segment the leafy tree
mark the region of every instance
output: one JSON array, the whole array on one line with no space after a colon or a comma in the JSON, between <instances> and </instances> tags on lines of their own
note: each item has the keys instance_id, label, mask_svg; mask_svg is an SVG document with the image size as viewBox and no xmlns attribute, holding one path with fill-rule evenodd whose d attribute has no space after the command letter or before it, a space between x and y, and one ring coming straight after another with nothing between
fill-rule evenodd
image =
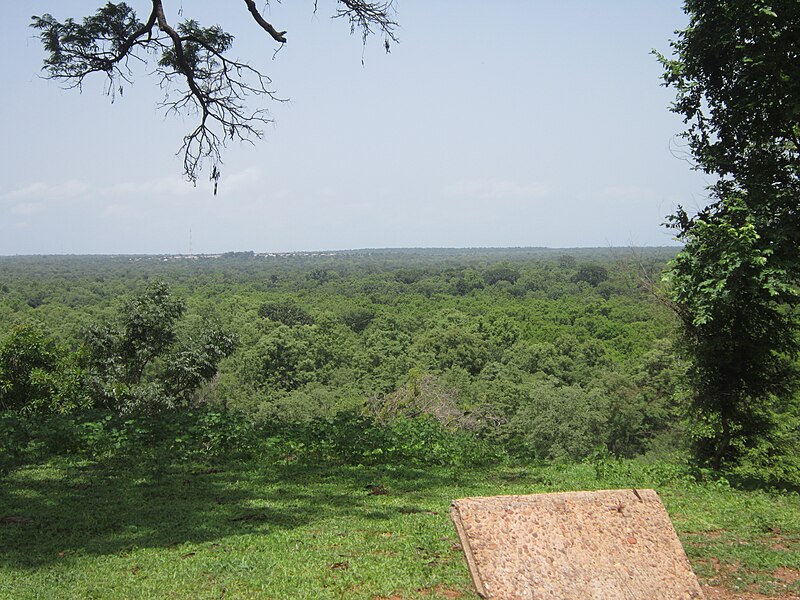
<instances>
[{"instance_id":1,"label":"leafy tree","mask_svg":"<svg viewBox=\"0 0 800 600\"><path fill-rule=\"evenodd\" d=\"M55 395L58 387L58 378L57 374L60 369L61 356L54 342L46 337L41 328L31 325L23 325L14 328L7 337L0 342L0 410L17 410L50 403L51 397Z\"/></svg>"},{"instance_id":2,"label":"leafy tree","mask_svg":"<svg viewBox=\"0 0 800 600\"><path fill-rule=\"evenodd\" d=\"M501 281L505 281L512 284L516 282L519 277L519 271L515 267L508 263L498 263L487 268L484 272L484 280L487 285L493 285Z\"/></svg>"},{"instance_id":3,"label":"leafy tree","mask_svg":"<svg viewBox=\"0 0 800 600\"><path fill-rule=\"evenodd\" d=\"M354 383L354 377L347 367L355 361L352 350L346 339L354 333L335 319L323 318L319 324L291 327L281 324L273 327L242 353L237 362L241 381L263 397L270 397L280 393L294 391L311 384L339 385L343 390ZM343 371L346 375L333 379L337 375L342 375Z\"/></svg>"},{"instance_id":4,"label":"leafy tree","mask_svg":"<svg viewBox=\"0 0 800 600\"><path fill-rule=\"evenodd\" d=\"M180 350L168 357L163 377L165 389L169 396L185 405L189 403L197 389L204 383L210 380L216 375L219 362L231 354L237 346L237 340L235 336L217 327L213 327L203 332L199 342L187 344Z\"/></svg>"},{"instance_id":5,"label":"leafy tree","mask_svg":"<svg viewBox=\"0 0 800 600\"><path fill-rule=\"evenodd\" d=\"M360 333L366 329L375 317L375 312L371 308L365 307L352 307L354 308L349 308L342 314L341 319L343 323L356 333Z\"/></svg>"},{"instance_id":6,"label":"leafy tree","mask_svg":"<svg viewBox=\"0 0 800 600\"><path fill-rule=\"evenodd\" d=\"M568 270L574 269L577 264L577 260L574 255L567 254L563 254L558 257L557 261L560 268Z\"/></svg>"},{"instance_id":7,"label":"leafy tree","mask_svg":"<svg viewBox=\"0 0 800 600\"><path fill-rule=\"evenodd\" d=\"M177 325L187 309L184 300L174 297L165 282L154 282L142 293L123 302L117 324L107 323L89 328L85 337L85 361L95 393L114 408L126 410L138 405L187 404L198 387L216 374L218 363L235 349L237 338L218 328L210 328L201 333L199 341L185 341L176 348L178 340Z\"/></svg>"},{"instance_id":8,"label":"leafy tree","mask_svg":"<svg viewBox=\"0 0 800 600\"><path fill-rule=\"evenodd\" d=\"M246 105L249 97L257 97L278 100L270 78L249 63L232 56L234 36L217 24L206 28L192 18L170 23L165 5L179 4L178 17L183 15L182 4L151 0L147 18L142 22L133 8L124 2L109 2L81 21L70 18L60 21L49 14L32 17L31 26L38 31L47 55L43 67L49 77L63 82L67 87L80 89L86 77L98 73L107 76L107 91L112 97L132 83L136 76L131 66L141 63L152 65L152 73L167 96L161 107L169 114L197 116L199 120L195 128L185 136L180 150L184 160L184 173L190 181L195 182L205 160L211 163L211 178L215 187L220 175L221 150L231 141L253 141L262 137L261 127L271 120L263 107L251 109ZM352 32L360 30L364 43L374 30L383 34L387 53L391 42L396 42L392 1L337 0L334 17L348 20ZM287 44L287 31L280 31L264 18L254 0L245 0L242 9L248 11L256 25L278 44Z\"/></svg>"},{"instance_id":9,"label":"leafy tree","mask_svg":"<svg viewBox=\"0 0 800 600\"><path fill-rule=\"evenodd\" d=\"M309 325L313 323L313 317L295 302L289 298L289 300L266 302L261 305L258 310L258 315L263 318L286 325L290 327L301 325Z\"/></svg>"},{"instance_id":10,"label":"leafy tree","mask_svg":"<svg viewBox=\"0 0 800 600\"><path fill-rule=\"evenodd\" d=\"M511 354L511 362L529 374L542 373L566 383L572 383L574 379L575 364L571 358L558 351L554 344L549 342L531 343L522 341L516 344Z\"/></svg>"},{"instance_id":11,"label":"leafy tree","mask_svg":"<svg viewBox=\"0 0 800 600\"><path fill-rule=\"evenodd\" d=\"M561 460L578 460L586 457L599 448L605 448L608 435L609 400L597 390L586 391L579 386L559 386L550 381L541 381L531 387L527 402L511 420L510 425L517 430L526 444L537 458Z\"/></svg>"},{"instance_id":12,"label":"leafy tree","mask_svg":"<svg viewBox=\"0 0 800 600\"><path fill-rule=\"evenodd\" d=\"M572 279L575 282L584 282L594 287L607 280L608 280L609 276L608 270L605 266L597 264L586 264L581 266L575 274Z\"/></svg>"},{"instance_id":13,"label":"leafy tree","mask_svg":"<svg viewBox=\"0 0 800 600\"><path fill-rule=\"evenodd\" d=\"M141 294L125 301L120 311L118 328L109 323L92 327L87 331L86 340L90 365L95 368L105 372L125 384L138 384L141 380L147 365L175 341L177 323L186 310L185 302L181 299L173 297L166 283L158 282L152 284Z\"/></svg>"},{"instance_id":14,"label":"leafy tree","mask_svg":"<svg viewBox=\"0 0 800 600\"><path fill-rule=\"evenodd\" d=\"M412 336L401 328L400 323L380 319L376 326L372 326L366 333L365 341L367 360L365 369L375 381L375 385L378 391L385 392L395 389L396 385L411 367L413 363L410 353L410 349L412 342Z\"/></svg>"},{"instance_id":15,"label":"leafy tree","mask_svg":"<svg viewBox=\"0 0 800 600\"><path fill-rule=\"evenodd\" d=\"M797 319L800 235L800 64L797 41L800 37L800 4L793 0L687 0L683 6L691 21L672 43L674 58L658 55L665 69L664 81L678 91L673 109L688 125L683 135L698 169L718 178L710 190L711 204L692 217L681 207L670 219L684 245L667 276L670 297L683 321L687 349L692 359L693 407L699 421L697 456L717 468L726 461L734 461L773 429L775 413L790 396L796 382L792 359L798 354Z\"/></svg>"},{"instance_id":16,"label":"leafy tree","mask_svg":"<svg viewBox=\"0 0 800 600\"><path fill-rule=\"evenodd\" d=\"M441 315L437 320L431 323L430 329L417 339L420 355L429 355L432 368L442 371L452 368L461 368L473 375L478 374L489 360L489 348L487 342L470 322L466 316L458 312Z\"/></svg>"},{"instance_id":17,"label":"leafy tree","mask_svg":"<svg viewBox=\"0 0 800 600\"><path fill-rule=\"evenodd\" d=\"M482 289L484 286L483 278L479 272L474 269L466 269L454 280L454 290L456 294L461 296L469 294L472 291Z\"/></svg>"}]
</instances>

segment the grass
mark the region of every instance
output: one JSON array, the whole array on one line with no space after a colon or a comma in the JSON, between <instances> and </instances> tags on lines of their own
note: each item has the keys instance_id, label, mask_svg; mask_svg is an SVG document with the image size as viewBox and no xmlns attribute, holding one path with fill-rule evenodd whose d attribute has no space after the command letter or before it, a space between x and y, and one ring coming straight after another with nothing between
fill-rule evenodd
<instances>
[{"instance_id":1,"label":"grass","mask_svg":"<svg viewBox=\"0 0 800 600\"><path fill-rule=\"evenodd\" d=\"M653 487L659 491L702 583L775 595L800 594L796 568L800 563L800 497L797 493L734 490L724 480L698 483L687 477L682 469L663 463L613 462L557 466L503 466L472 471L439 467L308 465L296 460L225 462L213 465L196 462L135 464L130 460L87 461L61 459L17 469L4 477L0 491L0 598L354 598L476 598L449 516L449 502L457 497L619 487Z\"/></svg>"}]
</instances>

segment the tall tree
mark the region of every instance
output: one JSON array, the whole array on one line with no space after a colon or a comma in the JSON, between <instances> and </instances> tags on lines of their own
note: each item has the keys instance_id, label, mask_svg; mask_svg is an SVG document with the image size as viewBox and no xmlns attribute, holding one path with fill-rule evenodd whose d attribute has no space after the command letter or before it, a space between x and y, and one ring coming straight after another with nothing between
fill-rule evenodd
<instances>
[{"instance_id":1,"label":"tall tree","mask_svg":"<svg viewBox=\"0 0 800 600\"><path fill-rule=\"evenodd\" d=\"M776 415L792 397L796 379L798 286L800 282L800 55L800 4L795 0L686 0L683 6L691 21L672 43L673 57L657 55L665 69L664 82L678 93L672 110L683 117L688 129L683 134L697 168L717 179L709 189L711 204L691 216L682 207L669 219L684 245L667 276L671 296L683 321L686 345L692 358L693 406L700 424L697 430L697 454L716 468L735 459L770 432Z\"/></svg>"},{"instance_id":2,"label":"tall tree","mask_svg":"<svg viewBox=\"0 0 800 600\"><path fill-rule=\"evenodd\" d=\"M166 112L199 117L196 127L184 137L181 149L185 176L195 182L205 161L211 164L210 176L215 188L220 176L221 151L229 141L253 141L262 137L261 127L271 121L265 107L247 108L247 98L252 96L278 100L270 78L249 63L232 56L233 36L218 25L203 27L195 20L187 18L175 23L168 19L164 0L150 0L148 17L142 22L133 8L124 2L108 2L93 14L78 21L71 18L61 21L48 14L32 17L31 27L38 30L47 55L43 67L49 78L62 81L67 87L80 88L86 77L96 73L106 75L108 94L122 94L126 83L131 83L134 76L131 64L154 62L153 73L167 95L161 106ZM396 42L392 0L337 0L333 17L348 20L352 32L360 31L364 44L373 31L382 34L387 53L391 42ZM243 0L242 10L247 10L256 25L277 44L287 44L287 31L280 31L264 18L253 0Z\"/></svg>"}]
</instances>

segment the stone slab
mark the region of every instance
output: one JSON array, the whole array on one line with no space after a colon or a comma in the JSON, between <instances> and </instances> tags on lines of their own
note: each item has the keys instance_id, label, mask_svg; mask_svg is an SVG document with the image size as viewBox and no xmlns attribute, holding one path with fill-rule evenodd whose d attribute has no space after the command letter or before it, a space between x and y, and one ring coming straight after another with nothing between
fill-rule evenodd
<instances>
[{"instance_id":1,"label":"stone slab","mask_svg":"<svg viewBox=\"0 0 800 600\"><path fill-rule=\"evenodd\" d=\"M483 598L510 600L664 600L703 599L703 594L665 509L655 491L627 489L458 499L453 502L451 512L477 592Z\"/></svg>"}]
</instances>

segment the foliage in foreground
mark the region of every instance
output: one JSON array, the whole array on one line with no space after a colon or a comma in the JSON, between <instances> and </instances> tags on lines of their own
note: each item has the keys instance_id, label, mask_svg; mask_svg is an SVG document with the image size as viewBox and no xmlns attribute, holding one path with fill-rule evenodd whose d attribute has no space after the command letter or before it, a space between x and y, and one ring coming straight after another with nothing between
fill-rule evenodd
<instances>
[{"instance_id":1,"label":"foliage in foreground","mask_svg":"<svg viewBox=\"0 0 800 600\"><path fill-rule=\"evenodd\" d=\"M740 461L752 449L780 446L776 434L788 415L796 411L797 372L795 363L800 350L797 327L800 280L800 214L797 209L800 192L800 94L800 66L794 52L800 32L800 4L791 0L769 2L745 0L687 0L683 6L691 21L672 43L675 58L659 57L665 69L664 81L678 93L672 111L682 116L688 128L684 133L695 166L717 181L710 189L711 204L692 217L680 208L671 220L685 246L673 263L667 280L684 325L685 346L692 361L692 411L701 425L695 429L697 456L715 467Z\"/></svg>"},{"instance_id":2,"label":"foliage in foreground","mask_svg":"<svg viewBox=\"0 0 800 600\"><path fill-rule=\"evenodd\" d=\"M500 448L464 432L449 430L430 417L398 418L389 423L378 424L372 418L353 413L341 413L333 419L316 419L306 423L289 426L255 422L242 415L199 408L191 410L174 410L135 415L96 410L76 412L66 415L21 415L10 413L0 414L0 473L8 472L23 465L44 461L57 457L69 457L88 460L106 460L122 458L148 463L165 459L169 461L247 459L282 456L309 463L378 465L383 464L477 466L506 461L507 456Z\"/></svg>"},{"instance_id":3,"label":"foliage in foreground","mask_svg":"<svg viewBox=\"0 0 800 600\"><path fill-rule=\"evenodd\" d=\"M121 414L105 410L87 410L64 414L23 415L12 413L0 413L0 474L52 460L129 461L156 467L160 463L203 461L209 464L234 460L267 462L274 461L313 465L409 466L416 467L434 466L469 469L504 464L572 464L566 453L559 460L531 462L531 452L481 437L472 432L446 426L428 414L411 417L396 417L388 421L356 412L342 412L331 418L319 418L291 425L253 420L250 416L234 412L222 412L206 407L187 410L163 410L156 414ZM800 461L752 452L737 468L729 468L723 475L737 487L800 490ZM688 467L687 457L671 448L649 454L647 460L682 459L684 475L695 477L722 477L723 473ZM614 464L619 460L599 445L585 460L600 466ZM568 433L561 440L559 429L551 432L532 431L532 445L537 434L556 439L566 448L577 438Z\"/></svg>"}]
</instances>

